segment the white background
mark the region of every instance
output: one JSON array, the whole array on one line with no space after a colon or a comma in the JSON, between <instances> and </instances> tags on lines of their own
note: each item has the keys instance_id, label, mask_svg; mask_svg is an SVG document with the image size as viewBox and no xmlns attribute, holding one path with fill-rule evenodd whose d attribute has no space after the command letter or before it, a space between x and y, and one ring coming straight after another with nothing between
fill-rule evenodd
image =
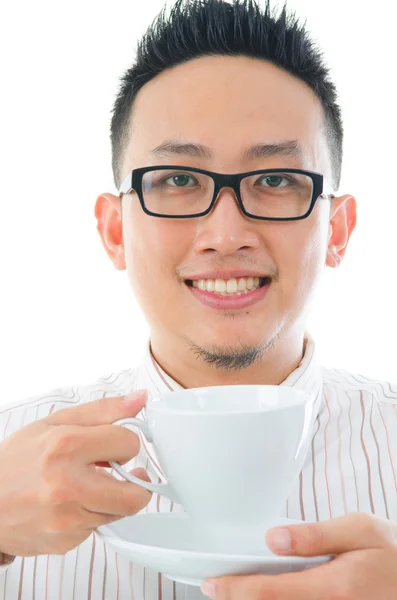
<instances>
[{"instance_id":1,"label":"white background","mask_svg":"<svg viewBox=\"0 0 397 600\"><path fill-rule=\"evenodd\" d=\"M92 382L99 377L135 365L149 332L128 285L126 273L116 271L104 252L97 231L93 211L96 198L103 191L116 192L112 179L109 133L111 110L121 75L133 60L136 41L162 6L163 0L82 0L3 3L0 15L1 92L0 97L1 219L0 405L63 386ZM289 6L296 9L322 47L339 91L345 126L344 170L340 193L353 193L358 201L358 225L345 260L339 270L327 269L310 320L309 329L316 340L319 363L397 382L395 341L397 337L395 279L397 208L396 178L395 19L393 0L377 0L376 5L362 0L290 0Z\"/></svg>"}]
</instances>

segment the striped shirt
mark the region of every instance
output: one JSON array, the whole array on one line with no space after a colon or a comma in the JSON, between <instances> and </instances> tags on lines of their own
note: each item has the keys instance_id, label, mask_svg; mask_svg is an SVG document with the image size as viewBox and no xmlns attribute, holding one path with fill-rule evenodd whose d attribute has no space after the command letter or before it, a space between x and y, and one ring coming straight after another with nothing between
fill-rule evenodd
<instances>
[{"instance_id":1,"label":"striped shirt","mask_svg":"<svg viewBox=\"0 0 397 600\"><path fill-rule=\"evenodd\" d=\"M397 386L340 370L321 367L314 361L314 341L307 334L304 356L298 368L290 374L282 384L314 394L317 399L317 413L313 425L310 448L304 466L284 507L282 516L305 521L325 520L358 511L372 513L397 522ZM108 547L94 533L80 545L64 555L42 555L34 557L18 557L9 565L0 567L0 600L183 600L190 597L188 586L174 582L154 571L134 564ZM59 388L47 394L0 408L0 441L27 424L47 416L55 411L105 397L118 396L145 387L151 396L182 388L169 377L153 359L148 343L138 367L113 374L87 386ZM137 466L144 466L153 481L160 481L161 474L152 445L142 439L139 455L124 466L129 470ZM149 503L142 512L176 512L184 509L166 498L153 494Z\"/></svg>"}]
</instances>

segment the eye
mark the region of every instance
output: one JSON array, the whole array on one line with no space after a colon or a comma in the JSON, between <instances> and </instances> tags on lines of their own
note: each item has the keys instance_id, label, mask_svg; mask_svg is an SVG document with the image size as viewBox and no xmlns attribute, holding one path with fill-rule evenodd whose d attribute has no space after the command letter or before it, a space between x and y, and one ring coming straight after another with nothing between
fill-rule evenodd
<instances>
[{"instance_id":1,"label":"eye","mask_svg":"<svg viewBox=\"0 0 397 600\"><path fill-rule=\"evenodd\" d=\"M280 175L273 175L269 174L271 175L264 175L263 177L259 178L257 183L262 186L265 187L275 188L284 187L289 183L288 179L284 176ZM287 183L284 185L280 185L280 184L283 180Z\"/></svg>"},{"instance_id":2,"label":"eye","mask_svg":"<svg viewBox=\"0 0 397 600\"><path fill-rule=\"evenodd\" d=\"M166 183L174 187L189 187L197 182L191 175L187 174L180 173L182 174L176 174L169 176L163 180L165 184ZM190 186L189 184L190 181Z\"/></svg>"}]
</instances>

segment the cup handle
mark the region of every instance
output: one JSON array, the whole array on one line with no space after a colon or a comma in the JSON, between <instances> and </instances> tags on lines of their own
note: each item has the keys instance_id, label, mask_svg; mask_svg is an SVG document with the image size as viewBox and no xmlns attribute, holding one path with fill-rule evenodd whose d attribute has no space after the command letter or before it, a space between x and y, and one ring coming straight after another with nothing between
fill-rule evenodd
<instances>
[{"instance_id":1,"label":"cup handle","mask_svg":"<svg viewBox=\"0 0 397 600\"><path fill-rule=\"evenodd\" d=\"M150 483L138 478L124 470L122 466L117 462L113 461L109 461L109 463L115 471L125 479L131 482L139 485L152 492L166 497L179 504L181 503L175 492L169 483L158 484ZM112 425L118 425L129 424L134 425L140 429L148 441L152 444L153 440L146 421L134 418L125 418L114 422Z\"/></svg>"}]
</instances>

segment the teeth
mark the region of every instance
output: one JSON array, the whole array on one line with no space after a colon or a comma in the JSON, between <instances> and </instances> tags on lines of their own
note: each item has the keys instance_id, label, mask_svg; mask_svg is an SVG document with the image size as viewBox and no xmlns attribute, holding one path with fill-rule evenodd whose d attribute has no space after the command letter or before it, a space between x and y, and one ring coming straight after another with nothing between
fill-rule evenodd
<instances>
[{"instance_id":1,"label":"teeth","mask_svg":"<svg viewBox=\"0 0 397 600\"><path fill-rule=\"evenodd\" d=\"M216 279L215 282L215 292L221 293L226 292L226 284L225 280L220 279ZM206 285L206 281L204 280L201 281L204 283L205 287Z\"/></svg>"},{"instance_id":2,"label":"teeth","mask_svg":"<svg viewBox=\"0 0 397 600\"><path fill-rule=\"evenodd\" d=\"M231 279L227 281L226 285L226 289L227 293L236 293L238 288L237 280L235 279Z\"/></svg>"},{"instance_id":3,"label":"teeth","mask_svg":"<svg viewBox=\"0 0 397 600\"><path fill-rule=\"evenodd\" d=\"M228 280L221 279L195 280L192 282L192 286L204 291L211 292L224 296L229 295L239 295L248 293L248 292L259 288L260 284L260 277L244 277L238 279L232 278Z\"/></svg>"}]
</instances>

